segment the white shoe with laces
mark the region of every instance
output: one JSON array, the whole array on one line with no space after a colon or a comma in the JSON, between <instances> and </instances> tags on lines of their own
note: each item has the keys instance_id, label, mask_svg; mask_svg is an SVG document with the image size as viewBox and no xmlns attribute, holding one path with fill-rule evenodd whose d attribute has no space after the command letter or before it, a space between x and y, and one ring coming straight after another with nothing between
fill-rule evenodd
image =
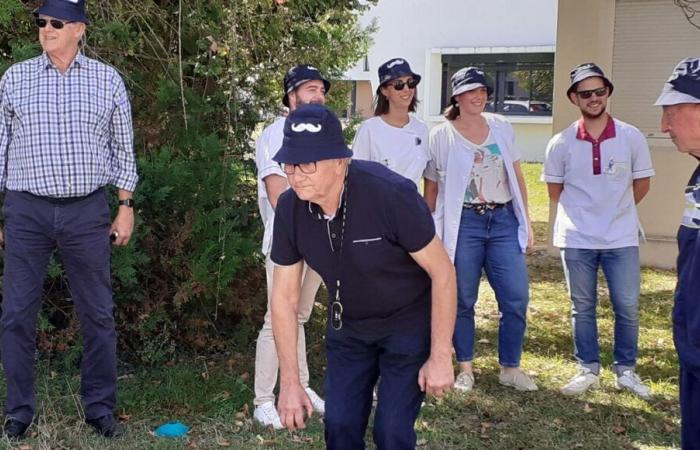
<instances>
[{"instance_id":1,"label":"white shoe with laces","mask_svg":"<svg viewBox=\"0 0 700 450\"><path fill-rule=\"evenodd\" d=\"M464 372L460 372L456 378L454 385L455 389L463 392L467 392L472 390L475 382L473 373Z\"/></svg>"},{"instance_id":2,"label":"white shoe with laces","mask_svg":"<svg viewBox=\"0 0 700 450\"><path fill-rule=\"evenodd\" d=\"M258 422L264 426L268 427L269 426L276 430L284 428L281 422L280 418L276 409L273 401L270 401L257 406L255 407L253 418Z\"/></svg>"},{"instance_id":3,"label":"white shoe with laces","mask_svg":"<svg viewBox=\"0 0 700 450\"><path fill-rule=\"evenodd\" d=\"M506 373L501 371L498 378L501 385L511 387L521 392L532 391L537 391L538 387L530 377L519 369L517 372Z\"/></svg>"},{"instance_id":4,"label":"white shoe with laces","mask_svg":"<svg viewBox=\"0 0 700 450\"><path fill-rule=\"evenodd\" d=\"M599 386L599 377L593 373L588 367L581 367L579 372L561 389L561 394L572 396L582 394L591 388L595 388Z\"/></svg>"},{"instance_id":5,"label":"white shoe with laces","mask_svg":"<svg viewBox=\"0 0 700 450\"><path fill-rule=\"evenodd\" d=\"M644 399L651 399L651 391L649 387L644 384L639 376L631 369L623 371L622 375L616 375L616 388L620 390L624 389L629 391Z\"/></svg>"},{"instance_id":6,"label":"white shoe with laces","mask_svg":"<svg viewBox=\"0 0 700 450\"><path fill-rule=\"evenodd\" d=\"M314 391L308 386L305 390L312 404L314 412L318 413L322 415L325 414L325 401Z\"/></svg>"}]
</instances>

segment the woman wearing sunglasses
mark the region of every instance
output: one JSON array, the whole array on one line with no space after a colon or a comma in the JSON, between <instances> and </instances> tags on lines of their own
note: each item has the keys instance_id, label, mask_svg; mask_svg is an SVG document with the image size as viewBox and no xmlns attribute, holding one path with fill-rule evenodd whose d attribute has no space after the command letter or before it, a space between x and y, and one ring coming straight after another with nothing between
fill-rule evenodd
<instances>
[{"instance_id":1,"label":"woman wearing sunglasses","mask_svg":"<svg viewBox=\"0 0 700 450\"><path fill-rule=\"evenodd\" d=\"M500 312L498 342L498 353L500 366L499 383L522 391L537 391L535 383L519 368L526 325L526 314L529 297L525 251L533 242L528 212L526 187L519 162L520 154L515 146L513 127L501 116L483 112L493 90L480 69L469 67L460 70L453 76L451 104L445 111L446 122L431 131L429 148L431 159L426 170L425 193L426 202L435 213L436 227L456 268L458 285L458 311L453 341L460 370L455 383L455 389L470 391L474 384L473 367L475 332L474 311L483 269L494 291Z\"/></svg>"},{"instance_id":2,"label":"woman wearing sunglasses","mask_svg":"<svg viewBox=\"0 0 700 450\"><path fill-rule=\"evenodd\" d=\"M415 112L418 101L416 97L416 88L421 79L420 75L413 73L407 61L401 58L394 58L381 65L378 70L380 84L376 93L376 105L373 117L363 122L357 132L352 148L354 158L379 162L401 175L412 180L418 186L428 161L427 146L428 129L424 123L409 113Z\"/></svg>"}]
</instances>

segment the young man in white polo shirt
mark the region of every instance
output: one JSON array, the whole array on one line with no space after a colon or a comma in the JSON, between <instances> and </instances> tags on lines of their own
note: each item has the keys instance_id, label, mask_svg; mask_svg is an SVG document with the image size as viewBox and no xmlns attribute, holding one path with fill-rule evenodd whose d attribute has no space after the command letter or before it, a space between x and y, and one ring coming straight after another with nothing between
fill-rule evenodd
<instances>
[{"instance_id":1,"label":"young man in white polo shirt","mask_svg":"<svg viewBox=\"0 0 700 450\"><path fill-rule=\"evenodd\" d=\"M265 129L256 143L256 164L258 172L258 203L265 230L263 238L262 251L266 258L266 272L268 305L263 326L257 338L254 387L256 407L254 413L255 420L264 425L279 429L283 427L276 409L274 391L278 378L279 362L272 331L270 302L271 298L274 266L270 258L275 210L279 196L288 188L287 179L279 164L272 159L282 146L285 117L280 117ZM290 69L285 76L283 103L292 111L302 104L325 104L325 95L330 88L330 82L324 78L315 67L307 65L299 65ZM312 403L315 412L323 414L325 410L325 403L309 386L309 374L306 359L306 350L304 326L311 314L316 294L321 282L320 275L305 265L298 315L298 351L300 379Z\"/></svg>"},{"instance_id":2,"label":"young man in white polo shirt","mask_svg":"<svg viewBox=\"0 0 700 450\"><path fill-rule=\"evenodd\" d=\"M573 68L567 96L581 111L582 117L551 139L547 147L543 178L547 182L550 199L558 203L554 232L554 246L561 248L562 262L572 303L572 320L575 354L581 370L562 389L562 393L568 395L580 394L598 385L600 364L596 316L598 267L602 268L607 281L615 318L613 354L613 366L617 389L626 389L643 398L650 398L650 390L635 373L638 344L638 303L640 286L639 239L640 230L636 206L648 192L654 172L646 139L637 128L611 117L606 111L608 97L613 93L613 86L599 67L591 62Z\"/></svg>"}]
</instances>

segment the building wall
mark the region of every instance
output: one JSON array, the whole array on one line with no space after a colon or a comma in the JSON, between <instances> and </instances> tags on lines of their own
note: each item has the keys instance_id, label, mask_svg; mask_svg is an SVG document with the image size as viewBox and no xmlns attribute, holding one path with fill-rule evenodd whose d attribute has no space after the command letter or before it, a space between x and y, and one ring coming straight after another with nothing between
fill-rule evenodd
<instances>
[{"instance_id":1,"label":"building wall","mask_svg":"<svg viewBox=\"0 0 700 450\"><path fill-rule=\"evenodd\" d=\"M593 61L600 65L615 85L615 91L609 102L609 110L616 117L638 126L647 137L656 174L652 180L651 191L638 207L641 222L649 242L640 246L642 265L666 268L674 267L677 254L675 236L683 209L683 188L696 164L695 160L676 152L670 140L659 131L660 108L652 104L677 61L684 57L697 54L700 32L687 22L683 13L673 2L664 0L559 0L557 38L555 59L553 127L555 134L579 117L579 112L566 97L565 92L569 84L569 71L579 63ZM643 30L642 37L629 37L629 30ZM553 221L554 208L550 208L550 225Z\"/></svg>"},{"instance_id":2,"label":"building wall","mask_svg":"<svg viewBox=\"0 0 700 450\"><path fill-rule=\"evenodd\" d=\"M379 27L368 55L369 70L365 71L365 60L361 61L346 74L349 80L370 81L372 94L378 85L377 68L384 62L395 57L402 57L409 61L413 70L424 77L418 88L419 105L417 115L431 126L440 121L441 58L442 52L472 52L476 51L511 52L528 48L553 52L556 34L557 0L493 0L486 2L475 0L382 0L361 18L360 23L366 25L375 22ZM540 144L551 136L551 118L546 118L549 125L520 119L515 116L517 138L524 152L532 156L532 160L542 160L545 148Z\"/></svg>"}]
</instances>

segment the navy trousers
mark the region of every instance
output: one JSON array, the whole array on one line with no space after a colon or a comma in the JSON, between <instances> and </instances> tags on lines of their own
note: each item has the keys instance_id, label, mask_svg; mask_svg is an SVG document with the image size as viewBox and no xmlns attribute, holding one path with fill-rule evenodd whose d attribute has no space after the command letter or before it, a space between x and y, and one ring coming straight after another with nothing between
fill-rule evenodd
<instances>
[{"instance_id":1,"label":"navy trousers","mask_svg":"<svg viewBox=\"0 0 700 450\"><path fill-rule=\"evenodd\" d=\"M379 376L378 403L375 412L373 438L379 450L416 449L416 435L414 427L424 396L418 385L418 372L429 356L430 346L430 334L429 329L423 331L407 330L401 333L382 333L378 331L374 336L360 335L345 327L338 331L329 328L326 336L327 366L324 390L326 405L324 421L326 446L331 450L361 450L365 448L364 437L371 409L373 388Z\"/></svg>"},{"instance_id":2,"label":"navy trousers","mask_svg":"<svg viewBox=\"0 0 700 450\"><path fill-rule=\"evenodd\" d=\"M700 378L697 373L681 368L679 379L681 416L682 418L681 429L682 450L700 450Z\"/></svg>"},{"instance_id":3,"label":"navy trousers","mask_svg":"<svg viewBox=\"0 0 700 450\"><path fill-rule=\"evenodd\" d=\"M116 334L113 313L110 271L111 244L109 239L110 211L104 191L100 189L92 194L71 202L59 203L23 192L7 192L4 205L4 227L5 241L2 316L0 320L0 348L7 384L7 398L4 409L6 415L24 423L31 423L35 412L35 358L37 317L41 306L42 288L50 255L57 247L64 267L83 338L83 350L81 372L81 395L87 419L97 418L112 413L116 403Z\"/></svg>"}]
</instances>

